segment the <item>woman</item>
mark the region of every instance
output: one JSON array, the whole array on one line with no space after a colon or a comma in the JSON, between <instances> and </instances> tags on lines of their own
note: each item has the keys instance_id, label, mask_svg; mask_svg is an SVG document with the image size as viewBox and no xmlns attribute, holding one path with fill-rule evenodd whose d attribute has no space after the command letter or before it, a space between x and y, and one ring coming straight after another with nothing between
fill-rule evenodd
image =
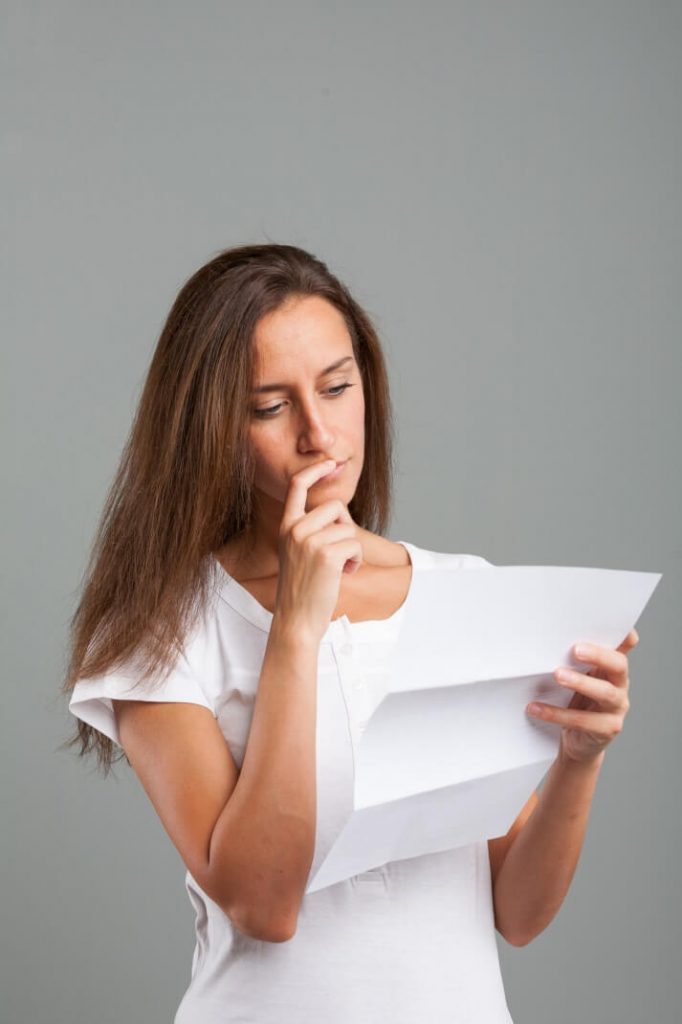
<instances>
[{"instance_id":1,"label":"woman","mask_svg":"<svg viewBox=\"0 0 682 1024\"><path fill-rule=\"evenodd\" d=\"M555 917L573 877L605 748L620 731L628 708L628 651L638 640L634 629L616 651L593 643L584 657L596 670L584 674L569 670L563 684L575 691L569 706L527 710L561 726L560 752L539 795L533 793L507 835L448 851L392 862L310 893L304 891L353 807L353 760L365 724L382 697L387 659L406 607L414 574L434 567L483 572L490 563L480 556L434 551L384 537L391 496L391 412L384 359L371 321L325 264L297 247L271 244L226 249L193 275L178 294L156 348L132 431L93 548L86 587L72 623L72 657L64 688L77 721L81 755L94 748L108 773L116 745L134 769L186 867L186 889L196 912L196 944L189 983L174 1024L224 1024L228 1022L361 1024L475 1021L479 1024L509 1022L494 933L519 947L531 941Z\"/></svg>"}]
</instances>

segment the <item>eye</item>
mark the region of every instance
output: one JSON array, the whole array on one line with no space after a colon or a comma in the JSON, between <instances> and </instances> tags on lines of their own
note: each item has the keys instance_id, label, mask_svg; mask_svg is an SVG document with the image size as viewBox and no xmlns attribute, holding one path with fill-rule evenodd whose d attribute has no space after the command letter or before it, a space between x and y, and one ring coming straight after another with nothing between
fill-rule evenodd
<instances>
[{"instance_id":1,"label":"eye","mask_svg":"<svg viewBox=\"0 0 682 1024\"><path fill-rule=\"evenodd\" d=\"M270 407L252 410L255 416L261 418L267 418L277 414L283 403L279 403ZM339 397L347 389L356 385L349 383L345 383L327 389L325 393L329 394L333 398Z\"/></svg>"}]
</instances>

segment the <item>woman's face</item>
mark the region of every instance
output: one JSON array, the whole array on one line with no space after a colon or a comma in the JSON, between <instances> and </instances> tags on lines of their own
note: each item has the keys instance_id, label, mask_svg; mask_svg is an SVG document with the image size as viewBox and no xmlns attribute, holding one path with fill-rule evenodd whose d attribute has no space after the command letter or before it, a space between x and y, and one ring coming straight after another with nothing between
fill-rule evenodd
<instances>
[{"instance_id":1,"label":"woman's face","mask_svg":"<svg viewBox=\"0 0 682 1024\"><path fill-rule=\"evenodd\" d=\"M329 458L346 463L334 478L318 480L308 491L307 511L333 497L338 497L347 505L353 497L364 461L364 396L360 371L354 357L351 338L342 315L332 304L317 295L293 299L258 322L254 337L254 377L249 416L249 439L255 459L254 487L264 495L282 504L285 500L291 476L306 467Z\"/></svg>"}]
</instances>

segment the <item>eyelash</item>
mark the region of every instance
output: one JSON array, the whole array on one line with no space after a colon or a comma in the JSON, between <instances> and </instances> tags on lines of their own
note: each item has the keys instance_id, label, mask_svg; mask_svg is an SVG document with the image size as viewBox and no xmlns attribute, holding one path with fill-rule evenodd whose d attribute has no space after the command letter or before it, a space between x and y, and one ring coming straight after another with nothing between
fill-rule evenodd
<instances>
[{"instance_id":1,"label":"eyelash","mask_svg":"<svg viewBox=\"0 0 682 1024\"><path fill-rule=\"evenodd\" d=\"M277 413L283 403L278 403L277 405L263 409L254 409L253 414L260 418L269 418ZM347 389L356 385L345 383L327 389L327 393L334 391L339 392L336 394L330 396L336 398L341 397L341 394Z\"/></svg>"}]
</instances>

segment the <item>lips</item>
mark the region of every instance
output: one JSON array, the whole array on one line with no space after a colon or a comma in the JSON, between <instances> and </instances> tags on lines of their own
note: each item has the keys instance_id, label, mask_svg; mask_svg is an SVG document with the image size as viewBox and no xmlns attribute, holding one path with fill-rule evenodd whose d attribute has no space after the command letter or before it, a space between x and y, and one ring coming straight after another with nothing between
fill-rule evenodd
<instances>
[{"instance_id":1,"label":"lips","mask_svg":"<svg viewBox=\"0 0 682 1024\"><path fill-rule=\"evenodd\" d=\"M336 467L328 473L323 475L320 479L324 480L328 479L332 479L336 477L342 471L348 460L341 462L337 462Z\"/></svg>"}]
</instances>

